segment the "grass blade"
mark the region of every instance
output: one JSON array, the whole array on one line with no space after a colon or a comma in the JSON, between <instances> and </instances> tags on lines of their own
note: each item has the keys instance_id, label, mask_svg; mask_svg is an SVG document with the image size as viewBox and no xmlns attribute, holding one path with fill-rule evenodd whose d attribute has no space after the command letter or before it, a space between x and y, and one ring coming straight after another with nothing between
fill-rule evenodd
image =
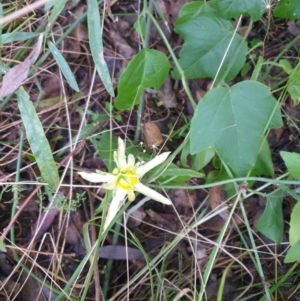
<instances>
[{"instance_id":1,"label":"grass blade","mask_svg":"<svg viewBox=\"0 0 300 301\"><path fill-rule=\"evenodd\" d=\"M72 88L74 90L78 93L80 89L79 88L74 75L67 62L66 61L63 56L54 44L50 41L48 41L47 44L49 48L59 67L62 72L68 83Z\"/></svg>"},{"instance_id":2,"label":"grass blade","mask_svg":"<svg viewBox=\"0 0 300 301\"><path fill-rule=\"evenodd\" d=\"M111 96L114 97L114 91L112 83L107 65L104 59L103 46L101 24L100 16L99 11L97 0L89 0L88 3L87 20L88 18L88 27L89 41L93 59L98 73L106 89Z\"/></svg>"}]
</instances>

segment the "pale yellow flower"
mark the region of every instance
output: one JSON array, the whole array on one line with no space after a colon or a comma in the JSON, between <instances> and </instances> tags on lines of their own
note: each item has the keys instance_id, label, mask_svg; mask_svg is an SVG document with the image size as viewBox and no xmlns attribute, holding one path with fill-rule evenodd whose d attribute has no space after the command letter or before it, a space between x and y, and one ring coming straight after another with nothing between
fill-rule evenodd
<instances>
[{"instance_id":1,"label":"pale yellow flower","mask_svg":"<svg viewBox=\"0 0 300 301\"><path fill-rule=\"evenodd\" d=\"M113 190L113 198L109 208L107 216L105 221L104 230L108 227L122 205L127 195L129 201L133 201L135 198L135 192L138 192L154 200L162 203L168 205L172 204L170 200L156 191L146 186L139 181L146 173L166 160L170 153L171 152L164 152L145 164L141 165L135 163L135 159L133 155L129 154L127 159L125 152L125 142L120 138L118 138L118 150L114 152L114 160L117 166L112 173L103 172L98 170L94 173L78 172L82 177L90 182L97 183L99 182L104 183L103 187L109 190Z\"/></svg>"}]
</instances>

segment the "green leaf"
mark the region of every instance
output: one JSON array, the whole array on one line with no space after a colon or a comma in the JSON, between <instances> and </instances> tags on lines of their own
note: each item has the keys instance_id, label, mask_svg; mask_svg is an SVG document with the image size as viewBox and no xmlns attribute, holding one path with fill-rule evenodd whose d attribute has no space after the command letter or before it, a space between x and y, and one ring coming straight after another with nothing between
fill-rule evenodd
<instances>
[{"instance_id":1,"label":"green leaf","mask_svg":"<svg viewBox=\"0 0 300 301\"><path fill-rule=\"evenodd\" d=\"M75 77L66 61L63 56L54 44L50 41L49 40L47 44L60 69L62 72L68 83L72 88L74 90L77 92L79 92L79 88L76 81Z\"/></svg>"},{"instance_id":2,"label":"green leaf","mask_svg":"<svg viewBox=\"0 0 300 301\"><path fill-rule=\"evenodd\" d=\"M3 252L7 252L7 249L6 249L2 238L0 238L0 251Z\"/></svg>"},{"instance_id":3,"label":"green leaf","mask_svg":"<svg viewBox=\"0 0 300 301\"><path fill-rule=\"evenodd\" d=\"M281 151L280 154L285 163L286 166L291 176L300 181L300 156L298 153L294 153L290 152Z\"/></svg>"},{"instance_id":4,"label":"green leaf","mask_svg":"<svg viewBox=\"0 0 300 301\"><path fill-rule=\"evenodd\" d=\"M296 203L296 204L293 209L291 215L290 225L289 236L289 241L292 246L296 244L300 239L300 230L299 232L300 226L300 203Z\"/></svg>"},{"instance_id":5,"label":"green leaf","mask_svg":"<svg viewBox=\"0 0 300 301\"><path fill-rule=\"evenodd\" d=\"M299 104L300 100L300 66L298 63L297 67L290 72L290 76L287 85L287 90L291 96L295 105Z\"/></svg>"},{"instance_id":6,"label":"green leaf","mask_svg":"<svg viewBox=\"0 0 300 301\"><path fill-rule=\"evenodd\" d=\"M240 15L244 15L249 16L255 21L259 20L262 15L263 15L265 7L262 0L217 0L218 6L220 11L224 17L229 18L236 18L240 16Z\"/></svg>"},{"instance_id":7,"label":"green leaf","mask_svg":"<svg viewBox=\"0 0 300 301\"><path fill-rule=\"evenodd\" d=\"M284 260L284 263L291 263L299 260L300 258L300 240L298 240L297 243L292 246L288 251L286 256Z\"/></svg>"},{"instance_id":8,"label":"green leaf","mask_svg":"<svg viewBox=\"0 0 300 301\"><path fill-rule=\"evenodd\" d=\"M96 69L106 89L111 96L114 97L114 91L108 68L106 63L104 59L104 51L103 47L102 34L101 23L98 4L96 0L90 0L86 3L88 4L87 14L88 28L89 42L92 54L93 60L95 64Z\"/></svg>"},{"instance_id":9,"label":"green leaf","mask_svg":"<svg viewBox=\"0 0 300 301\"><path fill-rule=\"evenodd\" d=\"M279 64L283 69L286 73L291 74L293 70L293 69L289 61L285 59L281 59L279 62Z\"/></svg>"},{"instance_id":10,"label":"green leaf","mask_svg":"<svg viewBox=\"0 0 300 301\"><path fill-rule=\"evenodd\" d=\"M64 8L66 3L69 0L54 0L52 5L49 8L53 7L52 11L47 22L47 26L44 35L46 38L48 35L49 29L51 28L51 24L54 23L54 22L61 13Z\"/></svg>"},{"instance_id":11,"label":"green leaf","mask_svg":"<svg viewBox=\"0 0 300 301\"><path fill-rule=\"evenodd\" d=\"M213 13L217 11L217 6L216 1L205 2L199 1L196 1L185 4L182 8L181 8L179 13L178 18L186 17L191 18L195 15L199 15L200 13L209 12Z\"/></svg>"},{"instance_id":12,"label":"green leaf","mask_svg":"<svg viewBox=\"0 0 300 301\"><path fill-rule=\"evenodd\" d=\"M133 26L134 28L138 33L141 37L143 40L146 36L147 28L145 16L141 15L140 15L136 21Z\"/></svg>"},{"instance_id":13,"label":"green leaf","mask_svg":"<svg viewBox=\"0 0 300 301\"><path fill-rule=\"evenodd\" d=\"M211 148L209 148L207 149L202 151L193 156L192 157L192 169L198 171L205 167L211 160L214 157L215 153Z\"/></svg>"},{"instance_id":14,"label":"green leaf","mask_svg":"<svg viewBox=\"0 0 300 301\"><path fill-rule=\"evenodd\" d=\"M174 184L184 183L192 178L203 178L204 174L195 171L190 169L186 169L180 168L174 164L171 164L163 173L158 179L158 182L166 184L167 182L170 186L171 183Z\"/></svg>"},{"instance_id":15,"label":"green leaf","mask_svg":"<svg viewBox=\"0 0 300 301\"><path fill-rule=\"evenodd\" d=\"M276 17L288 19L292 19L299 20L300 18L300 11L299 0L280 0L274 10L273 15Z\"/></svg>"},{"instance_id":16,"label":"green leaf","mask_svg":"<svg viewBox=\"0 0 300 301\"><path fill-rule=\"evenodd\" d=\"M115 107L120 110L128 110L140 102L140 99L144 90L148 88L154 88L157 90L161 87L169 72L170 66L168 59L162 52L150 49L142 49L130 62L120 77L118 85L118 96L115 102Z\"/></svg>"},{"instance_id":17,"label":"green leaf","mask_svg":"<svg viewBox=\"0 0 300 301\"><path fill-rule=\"evenodd\" d=\"M29 32L14 32L10 33L6 33L1 35L0 38L0 45L2 45L15 42L18 41L22 41L27 40L31 38L35 38L35 37L39 36L39 33Z\"/></svg>"},{"instance_id":18,"label":"green leaf","mask_svg":"<svg viewBox=\"0 0 300 301\"><path fill-rule=\"evenodd\" d=\"M284 224L282 209L283 191L279 189L267 195L267 200L266 207L262 215L258 221L256 227L257 225L257 230L267 237L273 241L278 244L282 241Z\"/></svg>"},{"instance_id":19,"label":"green leaf","mask_svg":"<svg viewBox=\"0 0 300 301\"><path fill-rule=\"evenodd\" d=\"M212 13L200 13L192 16L186 15L176 21L175 31L184 38L184 44L180 52L179 62L184 72L186 77L190 79L207 77L214 78L221 65L220 71L218 74L218 81L225 75L225 81L229 81L235 77L244 65L247 51L247 46L240 35L234 33L234 28L230 21L221 18ZM177 68L173 73L173 78L180 78ZM228 46L229 48L227 53Z\"/></svg>"},{"instance_id":20,"label":"green leaf","mask_svg":"<svg viewBox=\"0 0 300 301\"><path fill-rule=\"evenodd\" d=\"M272 96L268 87L260 83L253 81L243 81L231 87L215 88L208 92L197 106L196 110L191 123L191 141L190 146L191 154L195 154L209 148L213 148L221 159L230 166L236 175L241 176L246 176L251 169L255 166L264 136L264 132L270 128L279 128L282 123L281 115L278 103Z\"/></svg>"},{"instance_id":21,"label":"green leaf","mask_svg":"<svg viewBox=\"0 0 300 301\"><path fill-rule=\"evenodd\" d=\"M256 163L254 167L251 171L251 175L253 176L258 175L267 175L272 176L274 173L274 169L271 154L268 142L265 140L262 146L261 150L258 155L258 157Z\"/></svg>"},{"instance_id":22,"label":"green leaf","mask_svg":"<svg viewBox=\"0 0 300 301\"><path fill-rule=\"evenodd\" d=\"M17 90L18 105L21 115L22 120L26 131L27 139L37 163L42 177L49 185L50 189L54 190L58 187L59 183L59 176L57 167L55 162L53 158L52 152L47 139L44 133L42 125L37 115L34 107L32 103L29 99L29 96L22 86Z\"/></svg>"}]
</instances>

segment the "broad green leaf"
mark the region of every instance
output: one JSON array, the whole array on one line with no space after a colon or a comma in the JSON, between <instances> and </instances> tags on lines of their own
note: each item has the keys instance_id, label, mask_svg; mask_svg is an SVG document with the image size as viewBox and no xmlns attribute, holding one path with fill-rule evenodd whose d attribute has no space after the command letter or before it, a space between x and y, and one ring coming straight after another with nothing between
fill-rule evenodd
<instances>
[{"instance_id":1,"label":"broad green leaf","mask_svg":"<svg viewBox=\"0 0 300 301\"><path fill-rule=\"evenodd\" d=\"M300 239L300 203L296 203L296 204L293 209L291 215L290 225L289 236L289 241L292 246L296 244Z\"/></svg>"},{"instance_id":2,"label":"broad green leaf","mask_svg":"<svg viewBox=\"0 0 300 301\"><path fill-rule=\"evenodd\" d=\"M240 16L240 15L244 15L249 16L255 21L259 20L262 15L263 15L265 8L264 1L260 0L217 0L219 10L225 18L236 18Z\"/></svg>"},{"instance_id":3,"label":"broad green leaf","mask_svg":"<svg viewBox=\"0 0 300 301\"><path fill-rule=\"evenodd\" d=\"M300 181L300 154L296 153L281 151L280 154L281 156L284 161L289 173L296 179Z\"/></svg>"},{"instance_id":4,"label":"broad green leaf","mask_svg":"<svg viewBox=\"0 0 300 301\"><path fill-rule=\"evenodd\" d=\"M50 41L49 40L47 44L49 48L60 69L67 81L71 88L76 91L79 92L79 88L76 81L75 77L66 61L63 56L54 44Z\"/></svg>"},{"instance_id":5,"label":"broad green leaf","mask_svg":"<svg viewBox=\"0 0 300 301\"><path fill-rule=\"evenodd\" d=\"M300 240L298 240L288 251L286 256L284 260L284 263L291 263L299 260L300 258Z\"/></svg>"},{"instance_id":6,"label":"broad green leaf","mask_svg":"<svg viewBox=\"0 0 300 301\"><path fill-rule=\"evenodd\" d=\"M17 90L18 105L21 115L22 120L24 125L28 141L31 148L33 154L38 165L42 178L50 185L50 189L54 190L58 187L59 183L59 176L57 167L55 162L53 158L52 152L47 139L44 133L42 125L37 115L34 107L32 103L29 99L29 96L22 86Z\"/></svg>"},{"instance_id":7,"label":"broad green leaf","mask_svg":"<svg viewBox=\"0 0 300 301\"><path fill-rule=\"evenodd\" d=\"M299 20L300 18L300 9L299 0L280 0L274 10L273 14L275 17L279 17L281 18Z\"/></svg>"},{"instance_id":8,"label":"broad green leaf","mask_svg":"<svg viewBox=\"0 0 300 301\"><path fill-rule=\"evenodd\" d=\"M268 87L260 83L253 81L243 81L231 87L223 87L213 89L206 94L198 105L191 123L191 129L190 146L191 154L195 154L208 148L212 148L224 162L230 166L236 175L241 176L246 176L256 163L266 129L279 128L282 123L281 115L278 103L272 96Z\"/></svg>"},{"instance_id":9,"label":"broad green leaf","mask_svg":"<svg viewBox=\"0 0 300 301\"><path fill-rule=\"evenodd\" d=\"M267 237L273 241L278 244L282 241L284 224L282 209L283 191L279 189L267 195L267 200L266 207L262 215L258 221L256 227L257 225L257 230Z\"/></svg>"},{"instance_id":10,"label":"broad green leaf","mask_svg":"<svg viewBox=\"0 0 300 301\"><path fill-rule=\"evenodd\" d=\"M211 12L213 13L217 11L217 6L216 1L203 2L201 1L196 1L185 4L182 8L181 7L178 17L180 18L188 16L190 18L194 16L194 15L198 15L201 13L207 12Z\"/></svg>"},{"instance_id":11,"label":"broad green leaf","mask_svg":"<svg viewBox=\"0 0 300 301\"><path fill-rule=\"evenodd\" d=\"M148 88L154 88L157 90L161 87L169 72L170 64L166 55L159 51L151 49L142 49L130 62L120 77L118 85L118 95L115 102L115 107L120 110L128 110L140 102L140 99L144 90Z\"/></svg>"},{"instance_id":12,"label":"broad green leaf","mask_svg":"<svg viewBox=\"0 0 300 301\"><path fill-rule=\"evenodd\" d=\"M192 16L186 15L176 21L175 31L184 38L184 44L180 52L179 62L187 78L191 79L198 78L214 78L221 65L220 71L218 74L217 82L225 76L225 81L229 81L235 77L244 65L247 51L247 46L240 35L234 33L234 28L231 22L221 18L212 13L200 13ZM176 79L180 78L177 68L172 74Z\"/></svg>"},{"instance_id":13,"label":"broad green leaf","mask_svg":"<svg viewBox=\"0 0 300 301\"><path fill-rule=\"evenodd\" d=\"M106 63L104 57L104 53L102 37L102 33L100 15L97 0L90 0L86 3L88 4L87 15L88 27L89 43L94 63L97 71L106 89L111 96L114 97L114 91L109 71Z\"/></svg>"}]
</instances>

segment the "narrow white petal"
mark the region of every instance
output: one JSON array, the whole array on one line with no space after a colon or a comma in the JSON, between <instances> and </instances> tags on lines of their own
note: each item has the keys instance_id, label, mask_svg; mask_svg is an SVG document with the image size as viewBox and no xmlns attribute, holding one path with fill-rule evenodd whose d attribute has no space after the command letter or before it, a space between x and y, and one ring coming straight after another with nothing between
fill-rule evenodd
<instances>
[{"instance_id":1,"label":"narrow white petal","mask_svg":"<svg viewBox=\"0 0 300 301\"><path fill-rule=\"evenodd\" d=\"M129 154L128 157L128 166L134 167L135 163L135 159L133 155L131 154Z\"/></svg>"},{"instance_id":2,"label":"narrow white petal","mask_svg":"<svg viewBox=\"0 0 300 301\"><path fill-rule=\"evenodd\" d=\"M166 160L170 153L171 152L166 152L157 156L153 159L145 164L138 167L136 170L137 175L141 178L150 170L157 166Z\"/></svg>"},{"instance_id":3,"label":"narrow white petal","mask_svg":"<svg viewBox=\"0 0 300 301\"><path fill-rule=\"evenodd\" d=\"M109 173L100 173L102 174L96 173L78 172L78 174L86 180L87 180L93 183L100 183L98 182L105 183L110 182L115 180L116 176L113 175Z\"/></svg>"},{"instance_id":4,"label":"narrow white petal","mask_svg":"<svg viewBox=\"0 0 300 301\"><path fill-rule=\"evenodd\" d=\"M139 182L139 183L135 185L135 190L136 190L142 194L143 194L154 200L162 203L167 205L171 205L172 203L170 200L156 191L150 188Z\"/></svg>"},{"instance_id":5,"label":"narrow white petal","mask_svg":"<svg viewBox=\"0 0 300 301\"><path fill-rule=\"evenodd\" d=\"M128 190L130 191L127 191L128 196L128 200L130 201L134 201L135 199L135 194L133 190Z\"/></svg>"},{"instance_id":6,"label":"narrow white petal","mask_svg":"<svg viewBox=\"0 0 300 301\"><path fill-rule=\"evenodd\" d=\"M118 212L123 203L126 196L126 191L119 189L117 190L116 191L114 197L109 206L108 212L105 220L104 229L103 231L105 231Z\"/></svg>"},{"instance_id":7,"label":"narrow white petal","mask_svg":"<svg viewBox=\"0 0 300 301\"><path fill-rule=\"evenodd\" d=\"M118 166L121 170L122 169L126 168L127 164L126 163L125 146L125 144L123 140L119 137L118 138L118 142L117 159Z\"/></svg>"}]
</instances>

